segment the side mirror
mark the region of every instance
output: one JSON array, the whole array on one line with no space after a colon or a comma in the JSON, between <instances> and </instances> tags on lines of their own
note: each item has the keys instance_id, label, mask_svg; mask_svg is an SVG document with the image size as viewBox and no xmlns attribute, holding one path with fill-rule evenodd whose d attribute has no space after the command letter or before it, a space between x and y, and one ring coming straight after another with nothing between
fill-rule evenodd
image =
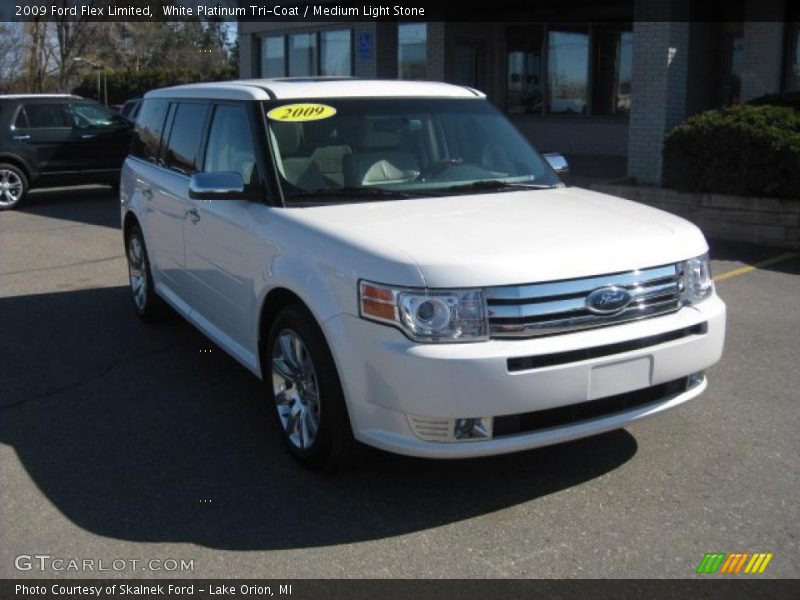
<instances>
[{"instance_id":1,"label":"side mirror","mask_svg":"<svg viewBox=\"0 0 800 600\"><path fill-rule=\"evenodd\" d=\"M560 175L569 173L569 166L565 157L558 153L545 153L543 156L554 171Z\"/></svg>"},{"instance_id":2,"label":"side mirror","mask_svg":"<svg viewBox=\"0 0 800 600\"><path fill-rule=\"evenodd\" d=\"M241 200L245 197L243 180L240 174L235 172L212 172L210 173L195 173L190 177L188 194L190 198L197 200Z\"/></svg>"}]
</instances>

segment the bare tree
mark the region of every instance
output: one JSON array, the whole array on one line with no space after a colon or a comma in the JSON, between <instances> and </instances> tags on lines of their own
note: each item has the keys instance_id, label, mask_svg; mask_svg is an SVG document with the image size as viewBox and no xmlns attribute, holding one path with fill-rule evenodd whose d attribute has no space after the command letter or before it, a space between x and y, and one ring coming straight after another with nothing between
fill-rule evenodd
<instances>
[{"instance_id":1,"label":"bare tree","mask_svg":"<svg viewBox=\"0 0 800 600\"><path fill-rule=\"evenodd\" d=\"M58 87L60 92L68 92L71 86L75 81L78 66L74 59L81 56L92 50L97 50L96 46L92 48L93 35L96 28L95 24L89 23L84 20L73 21L66 17L56 19L54 23L55 33L55 50L56 66L58 77ZM59 0L55 3L61 6L69 6L75 3L71 0Z\"/></svg>"},{"instance_id":2,"label":"bare tree","mask_svg":"<svg viewBox=\"0 0 800 600\"><path fill-rule=\"evenodd\" d=\"M34 93L44 92L52 55L52 50L49 39L49 28L47 22L36 16L32 21L26 23L25 29L27 40L27 54L25 80L25 87L27 91Z\"/></svg>"},{"instance_id":3,"label":"bare tree","mask_svg":"<svg viewBox=\"0 0 800 600\"><path fill-rule=\"evenodd\" d=\"M4 22L0 22L0 93L6 93L14 91L22 85L24 48L23 41L23 24Z\"/></svg>"}]
</instances>

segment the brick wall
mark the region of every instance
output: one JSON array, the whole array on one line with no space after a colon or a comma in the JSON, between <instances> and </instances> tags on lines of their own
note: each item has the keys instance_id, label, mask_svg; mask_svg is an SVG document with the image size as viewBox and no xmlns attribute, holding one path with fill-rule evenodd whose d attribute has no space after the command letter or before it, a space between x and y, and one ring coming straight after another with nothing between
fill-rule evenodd
<instances>
[{"instance_id":1,"label":"brick wall","mask_svg":"<svg viewBox=\"0 0 800 600\"><path fill-rule=\"evenodd\" d=\"M662 146L665 135L684 120L686 115L686 88L688 68L688 55L691 23L684 21L638 21L634 22L633 81L631 108L628 135L628 174L643 183L659 183L662 175ZM637 0L635 11L647 13L657 10L677 9L686 6L688 0Z\"/></svg>"},{"instance_id":2,"label":"brick wall","mask_svg":"<svg viewBox=\"0 0 800 600\"><path fill-rule=\"evenodd\" d=\"M700 227L706 236L717 239L739 241L800 249L800 200L733 196L718 194L685 193L663 188L606 184L593 184L592 189L656 207L686 218Z\"/></svg>"}]
</instances>

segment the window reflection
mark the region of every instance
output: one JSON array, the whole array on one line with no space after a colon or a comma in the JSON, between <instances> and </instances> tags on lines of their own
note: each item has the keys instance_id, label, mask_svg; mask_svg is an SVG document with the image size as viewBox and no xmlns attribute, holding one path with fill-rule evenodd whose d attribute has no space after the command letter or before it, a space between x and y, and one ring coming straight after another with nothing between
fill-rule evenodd
<instances>
[{"instance_id":1,"label":"window reflection","mask_svg":"<svg viewBox=\"0 0 800 600\"><path fill-rule=\"evenodd\" d=\"M285 44L283 35L276 37L261 38L261 77L281 77L285 76Z\"/></svg>"},{"instance_id":2,"label":"window reflection","mask_svg":"<svg viewBox=\"0 0 800 600\"><path fill-rule=\"evenodd\" d=\"M543 93L542 60L541 52L542 42L542 28L509 28L508 37L507 76L507 110L511 113L540 113L542 109Z\"/></svg>"},{"instance_id":3,"label":"window reflection","mask_svg":"<svg viewBox=\"0 0 800 600\"><path fill-rule=\"evenodd\" d=\"M592 104L592 113L602 115L623 115L629 113L631 100L632 57L633 53L633 36L631 32L610 26L595 29L595 43Z\"/></svg>"},{"instance_id":4,"label":"window reflection","mask_svg":"<svg viewBox=\"0 0 800 600\"><path fill-rule=\"evenodd\" d=\"M800 22L793 22L788 25L789 29L789 40L788 57L786 73L786 91L800 91Z\"/></svg>"},{"instance_id":5,"label":"window reflection","mask_svg":"<svg viewBox=\"0 0 800 600\"><path fill-rule=\"evenodd\" d=\"M425 23L415 23L398 25L398 62L399 78L404 79L427 79L426 55L427 51L427 29Z\"/></svg>"},{"instance_id":6,"label":"window reflection","mask_svg":"<svg viewBox=\"0 0 800 600\"><path fill-rule=\"evenodd\" d=\"M548 94L547 109L549 113L572 114L585 114L587 102L589 39L588 33L581 31L568 31L550 30L548 34Z\"/></svg>"},{"instance_id":7,"label":"window reflection","mask_svg":"<svg viewBox=\"0 0 800 600\"><path fill-rule=\"evenodd\" d=\"M311 33L289 35L289 76L296 77L305 77L317 74L317 67L316 60L317 56L316 45L316 35Z\"/></svg>"},{"instance_id":8,"label":"window reflection","mask_svg":"<svg viewBox=\"0 0 800 600\"><path fill-rule=\"evenodd\" d=\"M352 53L351 34L350 30L337 30L335 31L326 31L320 32L320 74L324 76L347 76L352 74Z\"/></svg>"}]
</instances>

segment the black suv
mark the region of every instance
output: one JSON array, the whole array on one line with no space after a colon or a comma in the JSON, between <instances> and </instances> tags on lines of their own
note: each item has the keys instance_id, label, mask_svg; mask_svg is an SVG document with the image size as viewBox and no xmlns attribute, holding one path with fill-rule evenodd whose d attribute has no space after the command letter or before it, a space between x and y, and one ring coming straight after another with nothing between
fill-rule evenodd
<instances>
[{"instance_id":1,"label":"black suv","mask_svg":"<svg viewBox=\"0 0 800 600\"><path fill-rule=\"evenodd\" d=\"M60 95L0 95L0 211L16 207L31 187L44 187L97 183L118 186L120 168L129 150L132 125L130 121L100 104L77 96Z\"/></svg>"}]
</instances>

